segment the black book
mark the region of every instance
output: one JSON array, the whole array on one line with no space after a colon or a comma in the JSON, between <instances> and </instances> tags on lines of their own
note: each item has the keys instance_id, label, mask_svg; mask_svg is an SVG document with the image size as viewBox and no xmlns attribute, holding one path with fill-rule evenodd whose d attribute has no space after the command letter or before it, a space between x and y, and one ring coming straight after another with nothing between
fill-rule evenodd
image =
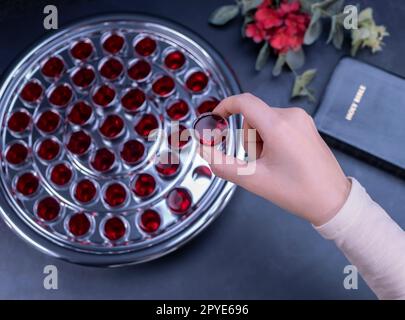
<instances>
[{"instance_id":1,"label":"black book","mask_svg":"<svg viewBox=\"0 0 405 320\"><path fill-rule=\"evenodd\" d=\"M314 118L317 128L331 146L337 147L373 164L381 167L405 178L405 79L399 77L375 67L350 58L343 58L337 66L328 85L321 103Z\"/></svg>"}]
</instances>

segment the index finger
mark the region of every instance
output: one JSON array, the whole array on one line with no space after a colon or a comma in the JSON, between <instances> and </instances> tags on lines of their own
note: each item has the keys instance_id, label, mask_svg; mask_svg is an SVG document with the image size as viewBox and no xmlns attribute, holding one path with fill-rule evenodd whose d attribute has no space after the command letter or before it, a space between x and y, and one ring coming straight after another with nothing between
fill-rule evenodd
<instances>
[{"instance_id":1,"label":"index finger","mask_svg":"<svg viewBox=\"0 0 405 320\"><path fill-rule=\"evenodd\" d=\"M222 116L226 118L234 114L242 114L249 125L256 129L260 132L266 132L269 127L269 123L273 120L271 119L277 116L277 115L272 108L268 106L265 102L249 93L242 94L231 96L221 101L218 105L213 111L213 112Z\"/></svg>"}]
</instances>

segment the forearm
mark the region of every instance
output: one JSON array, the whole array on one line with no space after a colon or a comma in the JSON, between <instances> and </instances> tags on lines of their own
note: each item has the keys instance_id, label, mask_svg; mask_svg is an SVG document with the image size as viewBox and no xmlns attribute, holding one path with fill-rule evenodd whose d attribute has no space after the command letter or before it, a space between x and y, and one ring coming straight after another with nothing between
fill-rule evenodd
<instances>
[{"instance_id":1,"label":"forearm","mask_svg":"<svg viewBox=\"0 0 405 320\"><path fill-rule=\"evenodd\" d=\"M405 299L405 233L388 215L380 206L371 199L365 190L356 180L352 179L352 188L346 203L334 218L325 224L316 228L322 236L335 242L352 264L356 266L366 282L380 299Z\"/></svg>"},{"instance_id":2,"label":"forearm","mask_svg":"<svg viewBox=\"0 0 405 320\"><path fill-rule=\"evenodd\" d=\"M391 220L384 210L371 200L363 188L353 179L351 189L348 180L330 149L320 136L311 117L302 108L272 108L263 101L249 94L243 94L226 98L215 108L214 112L224 117L239 113L243 115L245 134L243 141L245 149L254 160L247 162L225 155L219 149L211 148L209 153L200 148L203 157L209 163L213 173L271 201L284 209L318 225L319 232L327 238L335 241L337 245L358 269L368 284L376 293L379 298L405 298L405 234L395 222ZM253 173L246 175L239 173L251 163L254 167ZM250 141L246 130L255 129L252 141ZM248 151L251 144L255 145L255 151ZM337 215L334 213L342 207Z\"/></svg>"}]
</instances>

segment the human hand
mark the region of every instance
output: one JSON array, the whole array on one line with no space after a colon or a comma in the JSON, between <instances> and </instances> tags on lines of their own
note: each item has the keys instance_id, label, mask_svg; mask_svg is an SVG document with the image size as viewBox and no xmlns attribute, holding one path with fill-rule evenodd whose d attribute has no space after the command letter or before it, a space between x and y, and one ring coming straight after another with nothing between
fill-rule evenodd
<instances>
[{"instance_id":1,"label":"human hand","mask_svg":"<svg viewBox=\"0 0 405 320\"><path fill-rule=\"evenodd\" d=\"M247 93L226 98L212 111L224 117L241 113L244 117L244 146L248 153L249 161L231 158L215 148L201 146L202 155L209 163L214 174L241 186L246 189L271 201L281 207L309 221L315 225L321 225L327 222L338 212L345 202L350 191L351 185L331 151L319 135L311 117L302 108L276 108L270 107L258 98ZM248 165L254 165L252 173L247 175L243 173ZM252 136L248 134L248 129L256 129L256 133ZM256 148L255 152L249 151L249 146L253 143Z\"/></svg>"}]
</instances>

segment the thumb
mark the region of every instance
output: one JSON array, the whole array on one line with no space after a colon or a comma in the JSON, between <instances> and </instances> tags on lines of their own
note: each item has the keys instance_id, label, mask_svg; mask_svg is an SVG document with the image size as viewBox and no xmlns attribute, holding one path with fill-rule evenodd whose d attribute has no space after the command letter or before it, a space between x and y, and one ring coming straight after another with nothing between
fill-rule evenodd
<instances>
[{"instance_id":1,"label":"thumb","mask_svg":"<svg viewBox=\"0 0 405 320\"><path fill-rule=\"evenodd\" d=\"M219 150L215 147L211 147L203 145L200 145L199 150L200 155L208 162L213 173L217 176L226 180L230 181L243 187L246 187L250 177L255 171L255 162L247 162L225 154Z\"/></svg>"}]
</instances>

